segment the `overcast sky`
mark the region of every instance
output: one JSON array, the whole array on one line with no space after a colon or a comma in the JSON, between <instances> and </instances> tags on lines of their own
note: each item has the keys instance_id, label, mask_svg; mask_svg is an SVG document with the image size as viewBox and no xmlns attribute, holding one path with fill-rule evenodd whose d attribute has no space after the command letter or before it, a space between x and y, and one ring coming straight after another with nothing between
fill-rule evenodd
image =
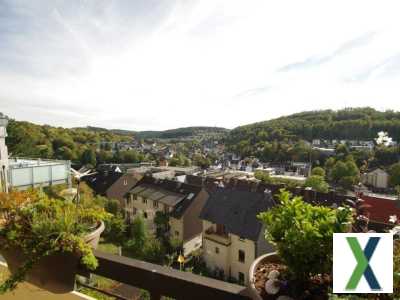
<instances>
[{"instance_id":1,"label":"overcast sky","mask_svg":"<svg viewBox=\"0 0 400 300\"><path fill-rule=\"evenodd\" d=\"M0 0L0 110L15 119L68 127L87 125L138 130L171 128L198 125L231 127L306 110L363 106L400 110L400 1L321 1L211 0L189 1L129 0L125 1L99 0L32 1Z\"/></svg>"}]
</instances>

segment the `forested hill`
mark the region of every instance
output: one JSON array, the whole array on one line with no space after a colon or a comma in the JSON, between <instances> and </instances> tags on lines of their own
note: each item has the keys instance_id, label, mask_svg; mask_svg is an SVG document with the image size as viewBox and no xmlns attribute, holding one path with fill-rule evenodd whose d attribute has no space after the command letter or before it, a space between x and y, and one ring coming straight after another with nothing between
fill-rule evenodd
<instances>
[{"instance_id":1,"label":"forested hill","mask_svg":"<svg viewBox=\"0 0 400 300\"><path fill-rule=\"evenodd\" d=\"M224 128L218 127L197 126L195 127L186 127L173 129L158 131L135 131L119 129L107 129L99 127L88 126L83 128L75 128L78 129L86 129L90 131L99 132L107 132L112 133L118 135L123 135L134 136L138 139L197 139L195 138L201 139L209 137L225 137L229 130Z\"/></svg>"},{"instance_id":2,"label":"forested hill","mask_svg":"<svg viewBox=\"0 0 400 300\"><path fill-rule=\"evenodd\" d=\"M39 125L23 121L10 120L7 128L8 136L6 142L10 153L14 156L52 158L71 160L75 162L90 163L94 165L96 160L99 162L136 162L145 159L141 154L134 150L115 153L111 153L111 144L106 142L130 142L134 138L138 139L153 138L174 139L191 138L208 138L225 137L228 130L223 128L211 127L195 127L181 128L163 131L136 132L127 130L113 129L109 130L104 128L96 127L69 128L55 127L47 125ZM97 153L93 152L97 149L102 149Z\"/></svg>"},{"instance_id":3,"label":"forested hill","mask_svg":"<svg viewBox=\"0 0 400 300\"><path fill-rule=\"evenodd\" d=\"M133 136L126 133L118 133L105 129L95 127L79 128L70 128L54 127L47 125L39 125L23 121L10 120L7 129L8 134L7 143L9 151L14 156L22 156L48 158L54 158L74 160L79 160L85 151L95 148L99 142L114 142L131 141Z\"/></svg>"},{"instance_id":4,"label":"forested hill","mask_svg":"<svg viewBox=\"0 0 400 300\"><path fill-rule=\"evenodd\" d=\"M199 126L197 127L189 127L173 129L162 131L145 131L137 132L136 135L137 138L147 138L168 139L194 138L220 137L224 136L229 130L224 128L216 127L203 127Z\"/></svg>"},{"instance_id":5,"label":"forested hill","mask_svg":"<svg viewBox=\"0 0 400 300\"><path fill-rule=\"evenodd\" d=\"M370 140L376 137L379 131L387 131L394 140L400 140L400 112L390 111L378 111L372 108L367 107L365 108L349 108L337 111L331 110L326 110L303 112L266 121L238 127L232 130L229 135L227 141L231 145L244 141L253 145L262 141L267 141L297 140L301 139L310 141L315 138L328 139L339 139Z\"/></svg>"}]
</instances>

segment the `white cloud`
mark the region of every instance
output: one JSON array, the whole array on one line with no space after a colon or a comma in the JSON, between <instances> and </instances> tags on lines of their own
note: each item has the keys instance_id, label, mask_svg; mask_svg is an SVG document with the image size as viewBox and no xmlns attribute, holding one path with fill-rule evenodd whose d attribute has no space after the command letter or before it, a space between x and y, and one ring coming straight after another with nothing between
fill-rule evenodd
<instances>
[{"instance_id":1,"label":"white cloud","mask_svg":"<svg viewBox=\"0 0 400 300\"><path fill-rule=\"evenodd\" d=\"M111 128L142 129L166 129L180 126L203 125L231 127L304 110L353 106L371 106L381 109L400 109L398 102L400 77L400 20L397 16L400 6L398 1L377 2L373 1L267 1L161 1L67 1L57 5L49 1L32 13L28 4L16 4L12 1L6 2L4 17L0 14L0 92L1 110L18 119L68 126L94 125Z\"/></svg>"}]
</instances>

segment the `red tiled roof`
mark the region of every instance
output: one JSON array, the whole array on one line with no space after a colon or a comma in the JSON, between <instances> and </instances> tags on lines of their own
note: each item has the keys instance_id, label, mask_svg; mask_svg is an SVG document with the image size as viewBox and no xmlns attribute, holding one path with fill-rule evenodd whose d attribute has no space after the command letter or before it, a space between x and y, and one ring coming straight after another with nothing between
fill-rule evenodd
<instances>
[{"instance_id":1,"label":"red tiled roof","mask_svg":"<svg viewBox=\"0 0 400 300\"><path fill-rule=\"evenodd\" d=\"M361 198L368 204L372 206L369 210L370 214L370 219L377 222L388 223L389 219L389 216L393 215L397 215L397 218L400 219L400 207L397 207L399 201L367 195L362 195Z\"/></svg>"}]
</instances>

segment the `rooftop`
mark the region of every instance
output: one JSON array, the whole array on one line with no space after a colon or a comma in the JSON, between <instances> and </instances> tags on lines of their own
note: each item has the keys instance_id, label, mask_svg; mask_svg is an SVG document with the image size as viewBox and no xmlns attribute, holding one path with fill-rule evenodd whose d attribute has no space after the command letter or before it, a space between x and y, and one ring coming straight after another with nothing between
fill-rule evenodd
<instances>
[{"instance_id":1,"label":"rooftop","mask_svg":"<svg viewBox=\"0 0 400 300\"><path fill-rule=\"evenodd\" d=\"M210 193L210 197L207 202L200 215L200 218L218 224L224 225L227 231L227 232L235 234L241 237L250 239L251 240L257 240L262 227L262 223L258 221L256 217L259 213L267 210L273 207L275 203L270 193L257 192L253 192L241 190L224 188L217 188L216 190Z\"/></svg>"},{"instance_id":2,"label":"rooftop","mask_svg":"<svg viewBox=\"0 0 400 300\"><path fill-rule=\"evenodd\" d=\"M131 193L142 196L149 199L162 203L175 208L175 209L172 213L173 216L179 218L184 212L191 202L197 195L201 191L201 187L183 183L177 181L165 179L157 179L150 176L144 176L137 184L129 193Z\"/></svg>"},{"instance_id":3,"label":"rooftop","mask_svg":"<svg viewBox=\"0 0 400 300\"><path fill-rule=\"evenodd\" d=\"M14 158L10 158L9 161L9 167L12 168L25 168L39 166L48 166L63 165L70 162L67 161L59 160L39 159L29 158L20 158L16 157Z\"/></svg>"}]
</instances>

